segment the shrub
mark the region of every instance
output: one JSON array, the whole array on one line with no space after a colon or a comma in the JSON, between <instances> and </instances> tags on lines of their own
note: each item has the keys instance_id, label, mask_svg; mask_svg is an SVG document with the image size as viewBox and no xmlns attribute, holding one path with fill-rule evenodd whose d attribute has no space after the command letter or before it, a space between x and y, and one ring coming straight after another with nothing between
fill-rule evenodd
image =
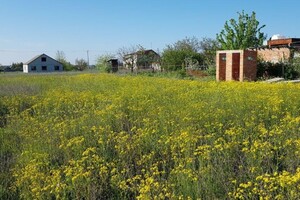
<instances>
[{"instance_id":1,"label":"shrub","mask_svg":"<svg viewBox=\"0 0 300 200\"><path fill-rule=\"evenodd\" d=\"M286 79L294 79L299 77L299 72L296 65L292 62L283 62L275 63L262 61L258 61L257 70L257 77L260 78L267 79L265 78L278 77L282 77Z\"/></svg>"}]
</instances>

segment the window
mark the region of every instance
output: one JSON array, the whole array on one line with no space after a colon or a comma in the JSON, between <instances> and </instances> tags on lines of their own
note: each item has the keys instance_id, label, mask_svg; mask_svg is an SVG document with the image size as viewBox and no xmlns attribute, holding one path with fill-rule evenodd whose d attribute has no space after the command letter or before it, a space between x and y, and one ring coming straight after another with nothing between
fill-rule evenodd
<instances>
[{"instance_id":1,"label":"window","mask_svg":"<svg viewBox=\"0 0 300 200\"><path fill-rule=\"evenodd\" d=\"M36 66L31 66L31 71L36 71Z\"/></svg>"},{"instance_id":2,"label":"window","mask_svg":"<svg viewBox=\"0 0 300 200\"><path fill-rule=\"evenodd\" d=\"M46 62L46 57L42 57L41 60L42 62Z\"/></svg>"},{"instance_id":3,"label":"window","mask_svg":"<svg viewBox=\"0 0 300 200\"><path fill-rule=\"evenodd\" d=\"M42 71L47 71L47 66L42 66Z\"/></svg>"},{"instance_id":4,"label":"window","mask_svg":"<svg viewBox=\"0 0 300 200\"><path fill-rule=\"evenodd\" d=\"M55 71L59 71L59 66L56 66L54 67Z\"/></svg>"}]
</instances>

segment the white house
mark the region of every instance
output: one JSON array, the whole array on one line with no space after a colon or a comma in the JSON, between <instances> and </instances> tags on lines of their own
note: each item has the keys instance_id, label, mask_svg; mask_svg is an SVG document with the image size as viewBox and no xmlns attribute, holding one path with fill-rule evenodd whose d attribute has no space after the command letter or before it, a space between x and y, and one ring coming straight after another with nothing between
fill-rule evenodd
<instances>
[{"instance_id":1,"label":"white house","mask_svg":"<svg viewBox=\"0 0 300 200\"><path fill-rule=\"evenodd\" d=\"M150 69L154 71L156 70L160 70L161 69L160 64L160 56L156 52L151 49L149 50L140 50L136 52L130 54L124 55L123 60L123 66L128 69L135 70L146 69Z\"/></svg>"},{"instance_id":2,"label":"white house","mask_svg":"<svg viewBox=\"0 0 300 200\"><path fill-rule=\"evenodd\" d=\"M27 62L23 64L23 72L25 73L44 72L58 72L63 71L63 67L62 63L61 63L45 54L41 54L33 58Z\"/></svg>"}]
</instances>

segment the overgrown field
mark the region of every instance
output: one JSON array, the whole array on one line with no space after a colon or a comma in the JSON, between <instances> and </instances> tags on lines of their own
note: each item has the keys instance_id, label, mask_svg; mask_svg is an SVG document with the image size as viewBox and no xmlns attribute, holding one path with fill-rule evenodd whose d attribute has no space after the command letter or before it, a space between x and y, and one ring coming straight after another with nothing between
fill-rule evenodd
<instances>
[{"instance_id":1,"label":"overgrown field","mask_svg":"<svg viewBox=\"0 0 300 200\"><path fill-rule=\"evenodd\" d=\"M284 84L218 82L205 82L147 77L140 77L91 74L63 75L0 75L0 199L260 199L300 199L300 85Z\"/></svg>"}]
</instances>

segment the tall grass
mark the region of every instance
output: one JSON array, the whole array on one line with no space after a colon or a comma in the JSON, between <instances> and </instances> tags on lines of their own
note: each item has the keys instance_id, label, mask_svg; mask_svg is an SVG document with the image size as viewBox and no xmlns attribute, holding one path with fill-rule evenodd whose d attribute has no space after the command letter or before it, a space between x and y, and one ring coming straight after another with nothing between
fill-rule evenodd
<instances>
[{"instance_id":1,"label":"tall grass","mask_svg":"<svg viewBox=\"0 0 300 200\"><path fill-rule=\"evenodd\" d=\"M71 75L55 75L5 76L1 77L0 88L4 88L0 96L0 160L0 199L7 199L153 199L226 199L230 198L243 199L295 199L299 198L300 126L300 94L298 85L284 84L204 82L139 76L121 76L94 74L75 74Z\"/></svg>"}]
</instances>

